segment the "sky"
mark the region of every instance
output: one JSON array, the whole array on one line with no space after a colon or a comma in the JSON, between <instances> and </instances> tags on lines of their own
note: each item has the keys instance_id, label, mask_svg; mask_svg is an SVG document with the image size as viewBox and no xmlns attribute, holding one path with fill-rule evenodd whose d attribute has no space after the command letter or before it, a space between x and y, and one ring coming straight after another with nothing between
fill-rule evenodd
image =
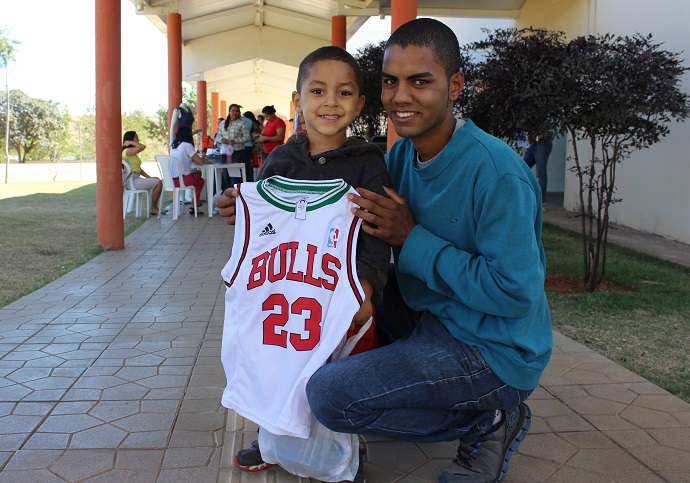
<instances>
[{"instance_id":1,"label":"sky","mask_svg":"<svg viewBox=\"0 0 690 483\"><path fill-rule=\"evenodd\" d=\"M61 109L67 107L71 115L81 115L95 108L95 2L91 0L23 0L19 1L3 1L0 16L0 28L7 27L9 38L19 41L15 53L16 62L8 67L10 89L21 89L30 96L59 102ZM122 110L128 113L141 108L148 114L153 114L159 106L167 104L167 54L166 37L144 16L136 15L133 3L128 0L121 0L122 50ZM507 28L511 23L503 19L446 19L441 19L457 33L461 45L484 38L481 28ZM347 43L347 50L353 53L366 44L386 40L390 31L390 16L383 20L372 16ZM147 89L142 89L142 80L146 82ZM67 11L66 5L74 6ZM4 71L0 77L4 80Z\"/></svg>"}]
</instances>

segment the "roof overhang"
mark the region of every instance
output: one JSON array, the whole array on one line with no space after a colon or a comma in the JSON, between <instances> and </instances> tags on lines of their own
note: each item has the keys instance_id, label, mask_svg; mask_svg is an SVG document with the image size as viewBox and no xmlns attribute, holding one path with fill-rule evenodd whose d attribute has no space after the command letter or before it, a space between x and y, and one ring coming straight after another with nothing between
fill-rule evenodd
<instances>
[{"instance_id":1,"label":"roof overhang","mask_svg":"<svg viewBox=\"0 0 690 483\"><path fill-rule=\"evenodd\" d=\"M131 0L138 14L147 16L161 32L167 33L166 18L168 14L179 13L181 17L183 49L182 72L184 81L206 80L208 92L217 92L221 99L242 104L247 109L258 110L265 105L287 106L295 83L298 65L305 55L319 47L331 44L331 17L341 15L346 17L346 38L350 39L370 16L387 16L391 14L391 0ZM418 16L431 17L491 17L516 18L526 0L418 0Z\"/></svg>"}]
</instances>

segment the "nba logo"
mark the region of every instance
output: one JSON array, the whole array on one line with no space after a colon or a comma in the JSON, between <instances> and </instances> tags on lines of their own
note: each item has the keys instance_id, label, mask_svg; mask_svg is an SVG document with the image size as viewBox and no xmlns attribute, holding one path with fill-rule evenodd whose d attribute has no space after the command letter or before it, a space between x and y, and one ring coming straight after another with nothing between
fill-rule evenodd
<instances>
[{"instance_id":1,"label":"nba logo","mask_svg":"<svg viewBox=\"0 0 690 483\"><path fill-rule=\"evenodd\" d=\"M335 228L330 228L329 236L328 241L328 245L326 245L330 248L336 248L339 234L339 230Z\"/></svg>"}]
</instances>

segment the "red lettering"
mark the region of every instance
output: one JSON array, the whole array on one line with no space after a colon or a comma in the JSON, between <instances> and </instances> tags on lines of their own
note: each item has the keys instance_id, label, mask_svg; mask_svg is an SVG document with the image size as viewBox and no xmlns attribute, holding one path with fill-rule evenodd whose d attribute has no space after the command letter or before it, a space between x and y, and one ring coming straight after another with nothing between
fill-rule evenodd
<instances>
[{"instance_id":1,"label":"red lettering","mask_svg":"<svg viewBox=\"0 0 690 483\"><path fill-rule=\"evenodd\" d=\"M314 349L319 342L321 338L322 307L314 298L299 297L291 307L291 312L296 315L303 315L305 312L309 312L309 316L305 318L305 329L307 338L302 338L300 334L295 333L291 333L289 337L291 345L298 351L308 351Z\"/></svg>"},{"instance_id":2,"label":"red lettering","mask_svg":"<svg viewBox=\"0 0 690 483\"><path fill-rule=\"evenodd\" d=\"M331 279L322 278L321 281L323 287L329 290L334 291L338 283L338 272L341 268L341 263L336 257L329 253L325 253L322 258L322 270L325 275ZM332 264L337 270L333 270L330 265Z\"/></svg>"},{"instance_id":3,"label":"red lettering","mask_svg":"<svg viewBox=\"0 0 690 483\"><path fill-rule=\"evenodd\" d=\"M304 278L304 282L317 287L321 287L322 279L313 277L314 263L318 248L314 245L308 244L307 247L308 255L308 259L305 276Z\"/></svg>"},{"instance_id":4,"label":"red lettering","mask_svg":"<svg viewBox=\"0 0 690 483\"><path fill-rule=\"evenodd\" d=\"M270 253L270 258L268 272L268 280L272 283L284 279L286 276L286 262L288 243L282 243L277 247L272 249ZM276 262L275 258L278 251L280 259L279 261L280 265L279 266L280 268L278 273L275 272L275 266Z\"/></svg>"},{"instance_id":5,"label":"red lettering","mask_svg":"<svg viewBox=\"0 0 690 483\"><path fill-rule=\"evenodd\" d=\"M288 331L282 329L287 323L289 319L289 305L287 300L283 294L272 294L262 303L262 311L270 311L275 309L279 309L267 316L263 323L263 345L272 345L287 348Z\"/></svg>"},{"instance_id":6,"label":"red lettering","mask_svg":"<svg viewBox=\"0 0 690 483\"><path fill-rule=\"evenodd\" d=\"M247 286L247 291L260 286L265 282L266 276L266 268L267 262L269 258L269 252L266 252L252 259L252 268L249 276L249 280Z\"/></svg>"},{"instance_id":7,"label":"red lettering","mask_svg":"<svg viewBox=\"0 0 690 483\"><path fill-rule=\"evenodd\" d=\"M288 280L300 282L304 282L304 276L303 272L294 272L294 264L297 257L296 253L299 246L299 242L289 242L290 258L290 266L286 278Z\"/></svg>"}]
</instances>

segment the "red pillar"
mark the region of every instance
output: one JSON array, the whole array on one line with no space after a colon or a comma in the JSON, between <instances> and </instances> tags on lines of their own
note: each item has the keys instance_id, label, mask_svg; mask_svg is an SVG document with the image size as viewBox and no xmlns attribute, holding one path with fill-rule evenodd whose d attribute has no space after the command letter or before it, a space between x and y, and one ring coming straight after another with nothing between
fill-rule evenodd
<instances>
[{"instance_id":1,"label":"red pillar","mask_svg":"<svg viewBox=\"0 0 690 483\"><path fill-rule=\"evenodd\" d=\"M174 110L182 101L182 49L181 26L181 14L167 14L167 21L168 66L168 96L169 100L168 121L169 126Z\"/></svg>"},{"instance_id":2,"label":"red pillar","mask_svg":"<svg viewBox=\"0 0 690 483\"><path fill-rule=\"evenodd\" d=\"M332 45L340 47L344 49L346 48L346 16L332 16Z\"/></svg>"},{"instance_id":3,"label":"red pillar","mask_svg":"<svg viewBox=\"0 0 690 483\"><path fill-rule=\"evenodd\" d=\"M417 0L391 0L391 33L395 31L401 25L417 17ZM397 134L391 121L388 118L387 148L390 150L395 141L401 138Z\"/></svg>"},{"instance_id":4,"label":"red pillar","mask_svg":"<svg viewBox=\"0 0 690 483\"><path fill-rule=\"evenodd\" d=\"M220 117L219 104L219 95L216 91L211 94L212 100L212 131L210 135L213 136L218 130L218 118Z\"/></svg>"},{"instance_id":5,"label":"red pillar","mask_svg":"<svg viewBox=\"0 0 690 483\"><path fill-rule=\"evenodd\" d=\"M201 129L203 134L208 135L207 129L208 125L207 118L207 88L206 81L197 81L197 125L199 129Z\"/></svg>"},{"instance_id":6,"label":"red pillar","mask_svg":"<svg viewBox=\"0 0 690 483\"><path fill-rule=\"evenodd\" d=\"M221 117L225 118L228 116L227 111L227 104L226 100L221 100L220 103L220 113L219 117Z\"/></svg>"},{"instance_id":7,"label":"red pillar","mask_svg":"<svg viewBox=\"0 0 690 483\"><path fill-rule=\"evenodd\" d=\"M121 15L121 0L97 0L95 7L96 57L96 119L95 123L96 135L97 187L96 204L97 244L105 250L124 248L123 195L121 172Z\"/></svg>"},{"instance_id":8,"label":"red pillar","mask_svg":"<svg viewBox=\"0 0 690 483\"><path fill-rule=\"evenodd\" d=\"M417 17L417 10L418 4L417 0L391 0L391 33L397 29L401 25Z\"/></svg>"}]
</instances>

